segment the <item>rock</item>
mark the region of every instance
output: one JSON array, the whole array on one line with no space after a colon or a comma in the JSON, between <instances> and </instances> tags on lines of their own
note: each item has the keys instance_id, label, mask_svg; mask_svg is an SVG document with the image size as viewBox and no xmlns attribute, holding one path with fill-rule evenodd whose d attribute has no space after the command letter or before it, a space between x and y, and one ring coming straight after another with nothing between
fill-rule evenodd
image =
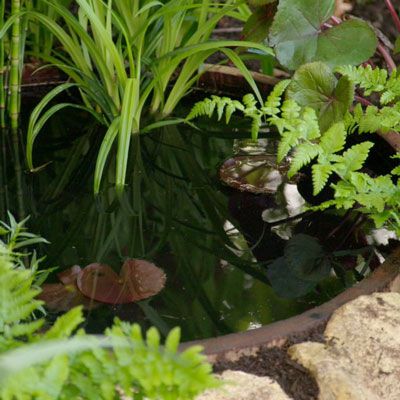
<instances>
[{"instance_id":1,"label":"rock","mask_svg":"<svg viewBox=\"0 0 400 400\"><path fill-rule=\"evenodd\" d=\"M318 383L320 390L319 400L400 400L400 293L377 293L369 296L362 296L338 309L331 318L325 331L326 344L308 342L295 345L289 349L289 353L293 359L297 361L310 371Z\"/></svg>"},{"instance_id":2,"label":"rock","mask_svg":"<svg viewBox=\"0 0 400 400\"><path fill-rule=\"evenodd\" d=\"M260 377L239 371L229 371L229 370L222 373L219 377L225 384L219 389L210 390L199 396L196 400L291 400L284 392L277 382L268 377Z\"/></svg>"}]
</instances>

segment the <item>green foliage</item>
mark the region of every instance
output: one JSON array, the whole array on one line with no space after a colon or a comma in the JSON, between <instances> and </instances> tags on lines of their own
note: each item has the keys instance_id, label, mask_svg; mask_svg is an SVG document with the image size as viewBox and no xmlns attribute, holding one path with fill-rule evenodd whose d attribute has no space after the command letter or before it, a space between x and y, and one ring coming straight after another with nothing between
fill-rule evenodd
<instances>
[{"instance_id":1,"label":"green foliage","mask_svg":"<svg viewBox=\"0 0 400 400\"><path fill-rule=\"evenodd\" d=\"M262 44L244 41L224 40L211 40L211 35L219 20L227 15L239 19L244 19L240 4L233 0L222 3L214 3L207 0L196 1L170 0L164 2L131 0L99 2L88 0L77 0L78 11L76 15L57 0L49 0L54 17L32 10L25 12L30 22L45 28L60 42L62 49L54 48L51 53L38 55L45 61L57 65L74 83L55 88L33 111L28 128L27 149L28 168L35 170L33 163L33 147L37 136L48 119L55 113L67 107L77 107L90 113L108 129L99 150L94 179L94 192L98 194L105 168L111 157L113 145L117 147L115 163L115 183L118 190L122 191L125 184L129 155L133 146L133 137L166 124L179 123L180 119L166 121L182 98L186 95L201 74L200 68L207 58L217 51L221 51L239 68L257 96L261 98L253 78L238 55L231 47L254 48L263 54L272 54L272 50ZM68 90L72 85L76 86L81 96L82 104L59 103L51 107L51 100L62 91ZM5 26L0 35L7 31Z\"/></svg>"},{"instance_id":2,"label":"green foliage","mask_svg":"<svg viewBox=\"0 0 400 400\"><path fill-rule=\"evenodd\" d=\"M38 330L44 324L42 320L30 321L32 312L38 309L41 303L34 299L39 291L32 289L32 277L29 271L14 268L3 245L0 254L0 398L5 400L10 399L69 399L74 398L97 399L117 399L125 396L137 399L187 400L193 398L207 388L217 386L216 380L211 376L211 367L207 364L199 346L191 347L181 353L177 353L180 336L178 327L171 331L166 339L165 346L161 346L159 333L155 328L151 328L143 339L140 327L116 320L113 326L101 337L89 336L77 328L84 321L81 308L75 308L58 319L54 325L44 333Z\"/></svg>"},{"instance_id":3,"label":"green foliage","mask_svg":"<svg viewBox=\"0 0 400 400\"><path fill-rule=\"evenodd\" d=\"M342 121L353 101L354 95L354 86L345 76L337 80L331 69L326 64L319 62L302 65L295 73L289 86L287 93L288 97L296 101L300 106L305 107L305 106L313 108L317 113L321 130L323 132L329 128L332 124Z\"/></svg>"},{"instance_id":4,"label":"green foliage","mask_svg":"<svg viewBox=\"0 0 400 400\"><path fill-rule=\"evenodd\" d=\"M287 243L284 250L284 255L276 260L268 266L267 275L270 282L274 290L279 296L287 298L294 298L306 295L311 291L321 282L329 277L331 270L340 264L340 258L352 255L363 254L366 249L344 251L330 252L325 249L317 238L304 234L296 234Z\"/></svg>"},{"instance_id":5,"label":"green foliage","mask_svg":"<svg viewBox=\"0 0 400 400\"><path fill-rule=\"evenodd\" d=\"M351 64L356 65L366 60L373 55L377 45L377 41L374 31L366 22L356 19L351 19L329 29L321 29L324 23L328 21L334 14L335 0L324 0L316 2L312 0L280 0L277 12L269 33L269 44L275 48L276 55L280 63L286 67L293 70L308 62L317 61L322 61L332 66ZM353 38L357 38L357 44L354 43Z\"/></svg>"},{"instance_id":6,"label":"green foliage","mask_svg":"<svg viewBox=\"0 0 400 400\"><path fill-rule=\"evenodd\" d=\"M374 221L377 227L386 226L400 234L400 220L399 216L400 192L399 179L400 167L395 168L390 175L372 177L363 171L364 165L373 146L373 142L365 141L347 148L348 133L353 133L357 129L359 133L395 130L400 130L400 102L395 102L400 96L400 81L395 70L389 77L386 71L368 67L341 67L336 70L344 75L338 82L328 67L320 63L304 65L295 75L291 84L286 80L278 84L268 98L263 107L258 107L253 97L244 99L242 107L235 103L234 111L239 111L256 122L253 127L253 138L263 120L276 127L281 136L277 158L279 162L292 151L291 162L287 177L291 178L304 167L311 164L313 188L314 195L319 194L334 176L337 183L331 185L334 190L334 198L320 205L321 209L333 206L337 208L349 209L353 207L366 214ZM365 94L380 93L381 104L391 104L380 107L372 105L365 109L358 103L351 113L349 109L354 91L353 84L365 89ZM213 98L195 106L199 112L190 116L206 115L211 116L217 104L229 104L229 99ZM282 97L286 87L289 99L282 101ZM329 111L330 96L337 97ZM321 119L318 124L317 111ZM278 264L283 268L281 259ZM221 109L219 118L223 117ZM207 104L207 110L202 109Z\"/></svg>"},{"instance_id":7,"label":"green foliage","mask_svg":"<svg viewBox=\"0 0 400 400\"><path fill-rule=\"evenodd\" d=\"M379 94L381 108L371 104L364 109L361 104L357 104L353 112L346 117L346 123L351 130L358 129L359 133L370 133L378 131L387 132L391 130L399 131L400 127L400 77L395 69L389 76L387 70L378 68L372 69L369 65L365 67L354 67L348 66L337 68L337 71L361 88L366 96L374 94Z\"/></svg>"}]
</instances>

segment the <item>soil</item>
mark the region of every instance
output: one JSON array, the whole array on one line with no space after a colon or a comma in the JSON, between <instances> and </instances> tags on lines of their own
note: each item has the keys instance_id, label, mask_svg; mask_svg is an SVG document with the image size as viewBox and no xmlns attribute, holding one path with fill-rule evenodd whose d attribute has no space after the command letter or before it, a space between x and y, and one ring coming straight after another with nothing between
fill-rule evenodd
<instances>
[{"instance_id":1,"label":"soil","mask_svg":"<svg viewBox=\"0 0 400 400\"><path fill-rule=\"evenodd\" d=\"M267 376L277 381L288 396L294 400L318 400L319 390L315 380L304 367L290 359L287 353L288 348L294 344L306 341L320 342L324 341L322 333L326 325L322 325L316 331L308 333L307 337L294 337L284 345L280 347L262 347L255 356L247 357L243 357L238 361L218 360L214 365L215 372L221 372L228 369L233 370L239 370L259 376Z\"/></svg>"}]
</instances>

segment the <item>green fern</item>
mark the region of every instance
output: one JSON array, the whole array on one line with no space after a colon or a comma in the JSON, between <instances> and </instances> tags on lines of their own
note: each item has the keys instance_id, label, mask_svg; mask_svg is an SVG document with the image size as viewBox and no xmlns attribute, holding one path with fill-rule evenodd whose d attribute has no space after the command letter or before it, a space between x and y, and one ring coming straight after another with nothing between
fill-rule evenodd
<instances>
[{"instance_id":1,"label":"green fern","mask_svg":"<svg viewBox=\"0 0 400 400\"><path fill-rule=\"evenodd\" d=\"M366 66L360 66L356 67L352 66L342 66L337 68L336 71L345 76L352 82L364 90L364 95L369 96L373 93L379 93L381 96L380 101L383 106L399 99L400 95L400 77L396 70L393 70L389 76L386 69L373 68L369 65Z\"/></svg>"}]
</instances>

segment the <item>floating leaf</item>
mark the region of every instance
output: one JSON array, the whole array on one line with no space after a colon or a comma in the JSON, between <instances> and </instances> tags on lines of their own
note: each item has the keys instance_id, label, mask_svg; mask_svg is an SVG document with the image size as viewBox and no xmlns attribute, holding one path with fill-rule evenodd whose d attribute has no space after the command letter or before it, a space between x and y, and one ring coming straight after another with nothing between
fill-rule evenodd
<instances>
[{"instance_id":1,"label":"floating leaf","mask_svg":"<svg viewBox=\"0 0 400 400\"><path fill-rule=\"evenodd\" d=\"M364 62L374 54L377 44L377 39L373 30L366 22L356 19L349 20L329 29L323 29L323 24L333 16L335 4L334 0L321 0L317 2L313 0L280 0L277 12L269 34L270 45L275 47L277 57L281 64L290 69L296 69L302 65L314 61L325 61L331 66L350 64L355 65ZM354 38L357 38L357 45L354 44Z\"/></svg>"},{"instance_id":2,"label":"floating leaf","mask_svg":"<svg viewBox=\"0 0 400 400\"><path fill-rule=\"evenodd\" d=\"M107 265L96 263L91 264L84 268L78 276L77 283L79 290L86 296L100 302L111 304L122 304L134 302L147 298L156 294L164 288L166 277L164 272L153 264L144 260L128 259L123 265L119 276L111 267Z\"/></svg>"},{"instance_id":3,"label":"floating leaf","mask_svg":"<svg viewBox=\"0 0 400 400\"><path fill-rule=\"evenodd\" d=\"M253 155L251 156L238 156L225 161L220 170L220 177L223 182L230 186L245 192L258 193L275 193L280 185L283 183L282 174L286 171L281 171L281 167L277 167L276 156L260 155Z\"/></svg>"},{"instance_id":4,"label":"floating leaf","mask_svg":"<svg viewBox=\"0 0 400 400\"><path fill-rule=\"evenodd\" d=\"M52 284L44 284L42 287L42 291L38 296L39 299L45 302L48 309L56 312L67 311L79 305L83 305L84 309L92 309L100 305L99 304L83 295L78 288L76 282L81 269L79 266L76 265L58 274L58 277L62 283Z\"/></svg>"}]
</instances>

